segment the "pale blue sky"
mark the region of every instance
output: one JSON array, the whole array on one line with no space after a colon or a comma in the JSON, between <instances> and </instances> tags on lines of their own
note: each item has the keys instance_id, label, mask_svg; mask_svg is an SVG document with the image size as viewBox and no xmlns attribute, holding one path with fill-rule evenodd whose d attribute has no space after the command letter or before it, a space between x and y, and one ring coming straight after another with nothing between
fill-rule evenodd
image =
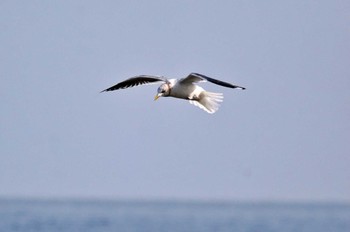
<instances>
[{"instance_id":1,"label":"pale blue sky","mask_svg":"<svg viewBox=\"0 0 350 232\"><path fill-rule=\"evenodd\" d=\"M84 1L0 1L0 56L1 98L0 117L0 196L54 197L143 198L257 200L295 200L350 201L350 50L350 1L343 1ZM210 84L202 85L206 90L224 93L225 99L219 111L212 116L182 100L164 98L153 101L158 85L153 85L103 94L98 92L128 77L140 74L164 75L170 77L183 77L191 72L196 72L247 87L245 91L228 89Z\"/></svg>"}]
</instances>

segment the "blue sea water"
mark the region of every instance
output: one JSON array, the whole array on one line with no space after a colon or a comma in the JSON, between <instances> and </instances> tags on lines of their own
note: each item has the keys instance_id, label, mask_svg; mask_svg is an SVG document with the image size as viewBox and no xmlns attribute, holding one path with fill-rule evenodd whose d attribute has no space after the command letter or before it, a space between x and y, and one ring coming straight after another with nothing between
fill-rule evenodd
<instances>
[{"instance_id":1,"label":"blue sea water","mask_svg":"<svg viewBox=\"0 0 350 232\"><path fill-rule=\"evenodd\" d=\"M0 204L0 232L28 232L53 231L68 232L82 231L89 232L102 231L106 232L115 231L141 232L146 231L158 232L163 231L171 231L178 232L182 231L197 232L215 231L260 232L307 232L350 232L350 204L302 203L244 203L222 202L204 202L148 201L120 201L78 200L18 200L1 199Z\"/></svg>"}]
</instances>

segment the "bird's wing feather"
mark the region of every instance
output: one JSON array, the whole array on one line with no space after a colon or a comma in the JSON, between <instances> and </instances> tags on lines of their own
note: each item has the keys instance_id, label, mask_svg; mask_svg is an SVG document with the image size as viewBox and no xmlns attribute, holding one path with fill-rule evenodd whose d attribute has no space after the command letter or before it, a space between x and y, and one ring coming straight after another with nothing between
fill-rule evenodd
<instances>
[{"instance_id":1,"label":"bird's wing feather","mask_svg":"<svg viewBox=\"0 0 350 232\"><path fill-rule=\"evenodd\" d=\"M122 89L129 88L141 85L148 84L152 84L156 82L160 82L160 81L164 82L168 81L163 77L159 76L143 75L139 75L128 79L117 84L102 91L100 92L119 90L117 89Z\"/></svg>"},{"instance_id":2,"label":"bird's wing feather","mask_svg":"<svg viewBox=\"0 0 350 232\"><path fill-rule=\"evenodd\" d=\"M235 85L225 82L209 77L202 74L196 73L192 73L187 76L187 77L180 80L180 82L184 84L187 83L191 83L204 81L208 81L215 84L226 87L231 88L237 88L246 89L243 87Z\"/></svg>"}]
</instances>

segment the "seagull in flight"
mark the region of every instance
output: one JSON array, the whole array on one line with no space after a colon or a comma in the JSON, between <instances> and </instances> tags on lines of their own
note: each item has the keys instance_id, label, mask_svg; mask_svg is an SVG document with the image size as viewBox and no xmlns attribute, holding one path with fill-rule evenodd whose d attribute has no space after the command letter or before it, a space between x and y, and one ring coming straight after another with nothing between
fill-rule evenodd
<instances>
[{"instance_id":1,"label":"seagull in flight","mask_svg":"<svg viewBox=\"0 0 350 232\"><path fill-rule=\"evenodd\" d=\"M124 89L140 85L157 83L158 82L163 82L159 87L156 95L153 100L157 100L160 97L171 97L183 99L188 100L192 104L202 109L211 114L216 112L220 106L219 103L223 101L223 93L215 93L206 91L195 83L202 82L210 82L221 86L235 89L235 88L244 90L246 88L239 86L235 85L212 78L198 73L190 73L187 77L179 79L168 79L162 76L145 75L141 75L132 77L100 92L115 91L113 90Z\"/></svg>"}]
</instances>

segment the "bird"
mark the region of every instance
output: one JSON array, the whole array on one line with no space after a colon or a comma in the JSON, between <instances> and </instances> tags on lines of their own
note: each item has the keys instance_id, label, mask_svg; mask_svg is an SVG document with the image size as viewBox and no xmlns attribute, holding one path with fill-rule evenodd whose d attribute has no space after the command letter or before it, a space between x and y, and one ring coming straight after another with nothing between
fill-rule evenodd
<instances>
[{"instance_id":1,"label":"bird","mask_svg":"<svg viewBox=\"0 0 350 232\"><path fill-rule=\"evenodd\" d=\"M229 88L236 89L247 89L243 87L215 79L199 73L191 72L187 77L178 79L169 79L162 76L148 75L140 75L132 77L116 84L100 92L105 92L129 88L141 85L149 84L153 84L163 82L159 87L154 98L155 101L161 97L171 97L188 100L192 104L211 114L215 113L219 108L220 104L223 100L223 94L205 91L202 87L198 86L197 83L202 82L210 82L214 84Z\"/></svg>"}]
</instances>

